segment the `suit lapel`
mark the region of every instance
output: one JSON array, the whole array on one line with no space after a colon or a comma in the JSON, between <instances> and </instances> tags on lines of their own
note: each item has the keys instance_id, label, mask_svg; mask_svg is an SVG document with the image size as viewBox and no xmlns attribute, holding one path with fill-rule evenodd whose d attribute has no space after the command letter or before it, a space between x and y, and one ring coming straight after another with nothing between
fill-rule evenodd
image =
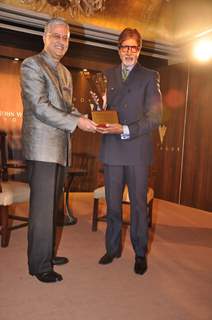
<instances>
[{"instance_id":1,"label":"suit lapel","mask_svg":"<svg viewBox=\"0 0 212 320\"><path fill-rule=\"evenodd\" d=\"M121 65L118 66L118 67L113 70L113 74L112 76L113 78L112 85L110 89L110 104L113 104L114 106L118 106L118 102L123 90L123 83L121 73ZM116 85L114 86L113 87L113 82Z\"/></svg>"}]
</instances>

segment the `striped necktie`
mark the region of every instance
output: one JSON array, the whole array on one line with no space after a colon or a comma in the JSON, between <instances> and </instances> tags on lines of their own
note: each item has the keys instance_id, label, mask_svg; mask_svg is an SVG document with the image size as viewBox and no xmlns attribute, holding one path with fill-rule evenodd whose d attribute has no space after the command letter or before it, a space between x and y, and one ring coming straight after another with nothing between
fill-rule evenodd
<instances>
[{"instance_id":1,"label":"striped necktie","mask_svg":"<svg viewBox=\"0 0 212 320\"><path fill-rule=\"evenodd\" d=\"M122 70L122 79L124 82L127 78L129 73L129 70L125 67L123 67Z\"/></svg>"}]
</instances>

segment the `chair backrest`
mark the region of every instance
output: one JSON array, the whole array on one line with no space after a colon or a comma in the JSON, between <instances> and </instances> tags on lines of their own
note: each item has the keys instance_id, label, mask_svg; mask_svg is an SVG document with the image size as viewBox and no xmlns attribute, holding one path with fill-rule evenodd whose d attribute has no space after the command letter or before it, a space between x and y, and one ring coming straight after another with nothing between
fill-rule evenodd
<instances>
[{"instance_id":1,"label":"chair backrest","mask_svg":"<svg viewBox=\"0 0 212 320\"><path fill-rule=\"evenodd\" d=\"M96 157L90 154L86 153L79 153L73 152L72 155L72 162L71 167L74 168L83 169L87 171L87 174L81 177L78 177L74 178L74 180L72 184L71 191L80 191L78 192L92 191L96 182L92 180L94 180L96 164Z\"/></svg>"},{"instance_id":2,"label":"chair backrest","mask_svg":"<svg viewBox=\"0 0 212 320\"><path fill-rule=\"evenodd\" d=\"M2 131L0 131L0 177L2 181L7 181L8 179L8 175L7 158L7 144L6 139L7 135L6 132Z\"/></svg>"},{"instance_id":3,"label":"chair backrest","mask_svg":"<svg viewBox=\"0 0 212 320\"><path fill-rule=\"evenodd\" d=\"M24 160L16 160L8 159L9 150L8 145L8 137L6 132L2 131L0 131L0 179L3 181L14 180L26 182L27 181L26 174L26 164Z\"/></svg>"},{"instance_id":4,"label":"chair backrest","mask_svg":"<svg viewBox=\"0 0 212 320\"><path fill-rule=\"evenodd\" d=\"M88 167L88 158L89 160L88 154L84 153L74 153L73 151L72 156L72 165L70 166L75 167L83 169L87 169Z\"/></svg>"}]
</instances>

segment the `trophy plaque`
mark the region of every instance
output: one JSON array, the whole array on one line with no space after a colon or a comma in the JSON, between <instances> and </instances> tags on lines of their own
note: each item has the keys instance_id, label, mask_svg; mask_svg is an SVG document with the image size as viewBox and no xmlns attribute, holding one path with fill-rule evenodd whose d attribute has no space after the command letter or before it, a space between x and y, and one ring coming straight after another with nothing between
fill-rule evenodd
<instances>
[{"instance_id":1,"label":"trophy plaque","mask_svg":"<svg viewBox=\"0 0 212 320\"><path fill-rule=\"evenodd\" d=\"M116 111L114 110L104 110L102 111L93 111L91 112L92 118L93 121L98 124L99 127L105 127L107 123L108 124L111 124L118 123L118 116Z\"/></svg>"},{"instance_id":2,"label":"trophy plaque","mask_svg":"<svg viewBox=\"0 0 212 320\"><path fill-rule=\"evenodd\" d=\"M106 76L101 73L96 73L95 75L91 75L89 71L83 71L83 73L89 84L90 92L92 99L93 104L90 104L91 108L91 112L92 120L100 127L105 127L106 124L112 124L117 123L119 122L118 117L117 111L113 110L106 110L106 98L107 84L107 80Z\"/></svg>"}]
</instances>

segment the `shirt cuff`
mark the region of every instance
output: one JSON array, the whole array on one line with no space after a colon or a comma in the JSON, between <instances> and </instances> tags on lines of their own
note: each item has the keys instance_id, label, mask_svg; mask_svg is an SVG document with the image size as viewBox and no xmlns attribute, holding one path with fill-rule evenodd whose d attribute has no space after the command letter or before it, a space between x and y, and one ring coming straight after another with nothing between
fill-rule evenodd
<instances>
[{"instance_id":1,"label":"shirt cuff","mask_svg":"<svg viewBox=\"0 0 212 320\"><path fill-rule=\"evenodd\" d=\"M123 125L123 133L121 135L121 139L129 139L130 137L129 127L127 125Z\"/></svg>"}]
</instances>

